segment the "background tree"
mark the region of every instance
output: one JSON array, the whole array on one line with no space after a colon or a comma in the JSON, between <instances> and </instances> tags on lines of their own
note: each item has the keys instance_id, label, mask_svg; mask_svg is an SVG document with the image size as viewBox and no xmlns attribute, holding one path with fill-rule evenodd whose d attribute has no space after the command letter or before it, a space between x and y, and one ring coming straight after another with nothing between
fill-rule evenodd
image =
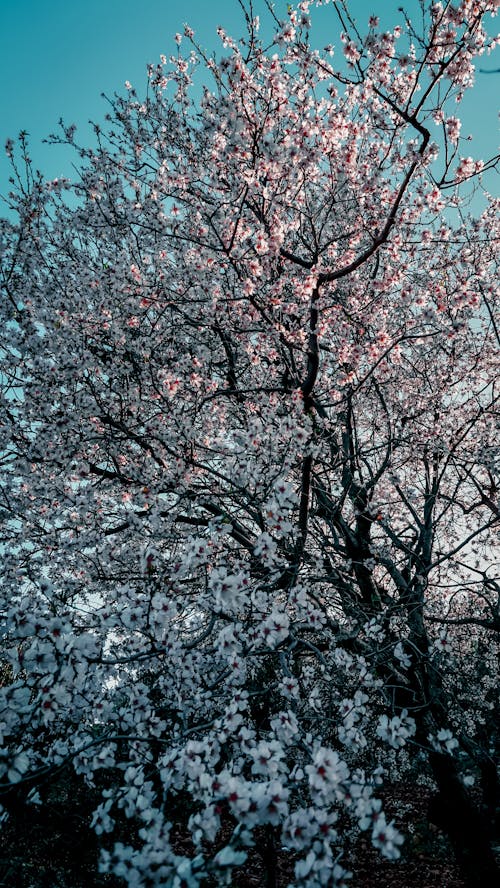
<instances>
[{"instance_id":1,"label":"background tree","mask_svg":"<svg viewBox=\"0 0 500 888\"><path fill-rule=\"evenodd\" d=\"M335 67L331 48L316 50L309 40L310 1L291 8L266 47L251 3L246 8L248 35L239 43L220 30L224 52L219 62L206 58L187 28L176 55L150 68L148 98L116 96L94 150L78 146L71 126L61 135L80 155L80 179L46 183L13 162L18 223L3 222L3 467L5 657L11 672L0 692L4 747L0 764L6 811L69 763L90 786L107 785L92 823L98 834L112 833L120 811L129 821L129 843L104 841L101 867L133 885L227 883L260 834L269 886L276 883L276 850L283 844L296 856L295 885L343 885L350 837L365 829L385 857L397 860L403 838L384 813L375 791L386 773L390 781L426 768L439 790L439 812L470 886L493 884L498 871L491 845L498 800L498 731L492 721L498 684L498 324L497 317L498 203L486 194L483 216L469 220L461 197L487 164L462 156L459 120L447 109L473 82L473 59L489 48L483 20L497 3L432 4L418 26L402 18L402 26L383 34L372 16L366 38L359 35L343 3L320 13L329 28L340 18L344 61ZM181 854L171 832L178 821L192 837L193 854ZM200 64L210 76L199 103L191 100L192 78ZM480 776L484 792L471 798L467 784ZM439 146L430 137L435 121L442 127Z\"/></svg>"}]
</instances>

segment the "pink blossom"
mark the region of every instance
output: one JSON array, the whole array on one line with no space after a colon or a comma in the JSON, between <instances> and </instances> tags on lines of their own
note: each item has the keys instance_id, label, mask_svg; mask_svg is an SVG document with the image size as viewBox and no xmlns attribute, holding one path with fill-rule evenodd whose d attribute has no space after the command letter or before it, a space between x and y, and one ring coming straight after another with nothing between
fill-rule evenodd
<instances>
[{"instance_id":1,"label":"pink blossom","mask_svg":"<svg viewBox=\"0 0 500 888\"><path fill-rule=\"evenodd\" d=\"M461 122L458 118L454 117L447 118L445 123L447 135L453 143L457 143L460 133L461 126Z\"/></svg>"},{"instance_id":2,"label":"pink blossom","mask_svg":"<svg viewBox=\"0 0 500 888\"><path fill-rule=\"evenodd\" d=\"M361 58L361 54L355 43L353 41L349 41L345 43L343 49L344 55L350 64L354 64Z\"/></svg>"}]
</instances>

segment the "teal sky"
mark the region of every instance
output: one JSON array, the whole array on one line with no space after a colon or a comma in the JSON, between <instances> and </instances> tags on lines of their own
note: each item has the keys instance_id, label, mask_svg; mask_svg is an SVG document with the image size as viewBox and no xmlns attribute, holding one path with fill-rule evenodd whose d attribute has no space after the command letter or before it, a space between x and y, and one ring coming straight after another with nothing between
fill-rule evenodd
<instances>
[{"instance_id":1,"label":"teal sky","mask_svg":"<svg viewBox=\"0 0 500 888\"><path fill-rule=\"evenodd\" d=\"M15 138L22 128L29 132L33 164L49 178L62 175L71 176L72 157L63 149L42 144L42 139L56 129L59 117L77 125L81 141L87 145L92 138L87 120L102 121L107 109L100 93L122 92L125 80L131 81L141 96L146 83L146 63L158 61L160 53L170 54L174 49L173 35L187 22L195 29L199 42L210 51L220 46L214 30L220 23L236 37L243 32L243 19L237 0L152 0L143 4L135 0L0 0L0 61L2 92L0 107L0 195L6 192L9 167L2 148L7 137ZM477 89L465 100L460 113L463 123L462 135L474 134L474 140L464 153L480 157L490 156L498 151L498 95L500 91L500 74L477 74ZM396 11L402 0L351 0L350 6L362 29L370 13L380 15L385 26L394 25L401 19ZM325 43L336 40L338 29L333 8L312 13L317 25L316 33ZM500 52L497 48L495 54L481 62L481 67L500 68ZM285 13L286 2L276 0L276 11ZM418 6L416 0L410 0L404 6L411 11ZM491 31L500 30L500 20L491 21ZM256 11L263 4L254 0Z\"/></svg>"}]
</instances>

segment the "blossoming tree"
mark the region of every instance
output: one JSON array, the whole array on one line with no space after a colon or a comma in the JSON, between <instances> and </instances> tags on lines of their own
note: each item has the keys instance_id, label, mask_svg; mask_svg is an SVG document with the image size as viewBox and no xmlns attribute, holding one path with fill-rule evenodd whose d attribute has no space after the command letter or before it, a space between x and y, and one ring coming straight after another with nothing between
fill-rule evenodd
<instances>
[{"instance_id":1,"label":"blossoming tree","mask_svg":"<svg viewBox=\"0 0 500 888\"><path fill-rule=\"evenodd\" d=\"M15 222L2 222L4 313L1 354L3 612L0 785L6 818L14 798L40 802L50 773L70 767L90 786L106 784L91 825L102 838L101 868L133 886L227 884L259 840L269 885L276 884L275 859L280 846L294 856L296 886L345 885L353 836L365 830L384 857L399 859L404 838L376 795L380 784L423 770L437 784L442 818L470 886L493 884L497 870L490 842L499 792L494 760L500 738L493 719L498 675L499 587L498 413L499 325L497 317L498 203L486 193L481 217L467 218L465 200L487 164L464 155L455 103L473 83L473 60L490 46L483 21L499 4L493 0L434 3L421 19L383 33L372 16L362 37L344 4L315 3L322 29L341 32L339 47L320 49L309 35L312 0L304 0L281 18L266 10L275 35L266 44L252 3L246 4L247 36L236 42L221 29L222 58L207 58L187 28L173 57L149 68L148 98L115 97L92 150L78 146L73 126L61 131L80 157L79 180L45 182L13 157ZM113 840L115 821L129 822L129 842ZM173 824L190 837L192 853L180 850Z\"/></svg>"}]
</instances>

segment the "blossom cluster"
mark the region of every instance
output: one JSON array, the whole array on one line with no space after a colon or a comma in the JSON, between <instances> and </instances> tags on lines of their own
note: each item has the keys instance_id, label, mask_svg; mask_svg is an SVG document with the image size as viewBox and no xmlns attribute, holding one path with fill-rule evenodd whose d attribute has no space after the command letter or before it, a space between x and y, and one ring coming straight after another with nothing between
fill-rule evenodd
<instances>
[{"instance_id":1,"label":"blossom cluster","mask_svg":"<svg viewBox=\"0 0 500 888\"><path fill-rule=\"evenodd\" d=\"M431 5L416 38L410 22L386 31L370 16L366 38L345 15L340 53L309 41L313 7L334 4L302 0L272 24L270 48L259 36L259 22L250 16L243 42L219 28L223 57L206 59L189 26L176 39L175 55L149 67L148 98L141 102L131 84L110 103L110 119L94 150L78 148L71 126L61 136L84 161L77 183L33 181L27 154L28 184L9 197L18 221L0 223L7 297L0 306L1 547L4 575L1 591L0 776L4 822L21 802L44 806L59 775L71 767L79 784L100 796L90 821L101 848L100 868L132 887L232 884L262 838L293 857L296 888L344 887L351 878L349 852L362 832L386 860L398 860L404 837L385 810L378 786L406 780L417 768L439 781L439 761L447 763L460 801L497 744L498 667L491 639L497 631L498 437L498 202L489 197L482 217L466 222L466 196L488 163L461 155L461 125L445 97L458 98L472 85L474 60L493 46L481 21L499 5L492 0ZM200 100L195 71L205 62L208 77ZM475 809L472 797L459 814L467 819Z\"/></svg>"}]
</instances>

